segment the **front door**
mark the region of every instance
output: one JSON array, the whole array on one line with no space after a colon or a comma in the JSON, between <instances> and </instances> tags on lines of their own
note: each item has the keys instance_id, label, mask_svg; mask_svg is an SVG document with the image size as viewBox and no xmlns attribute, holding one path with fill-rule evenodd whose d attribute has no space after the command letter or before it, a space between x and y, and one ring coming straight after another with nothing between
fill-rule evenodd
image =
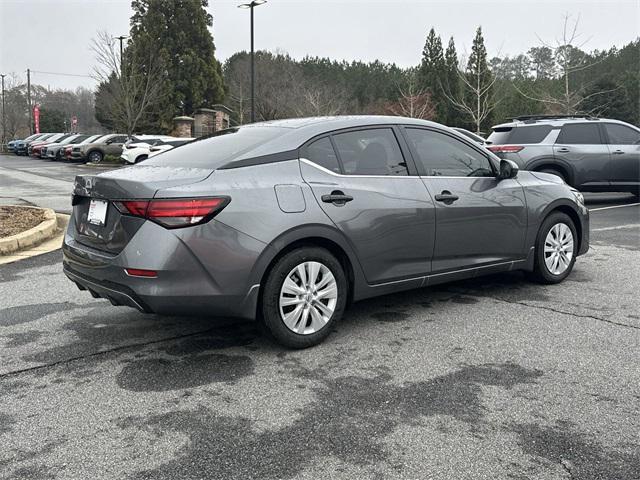
<instances>
[{"instance_id":1,"label":"front door","mask_svg":"<svg viewBox=\"0 0 640 480\"><path fill-rule=\"evenodd\" d=\"M424 182L435 201L436 207L436 237L432 265L433 274L522 259L526 256L524 241L527 227L527 215L523 188L515 179L501 180L496 179L495 167L488 158L488 154L471 144L439 130L405 127L405 133L421 172Z\"/></svg>"},{"instance_id":2,"label":"front door","mask_svg":"<svg viewBox=\"0 0 640 480\"><path fill-rule=\"evenodd\" d=\"M429 273L435 233L434 214L434 205L423 183L412 165L408 165L400 147L394 129L390 127L353 130L320 138L301 150L301 169L304 180L310 185L319 204L330 219L344 234L351 244L358 257L368 283L375 284L423 276Z\"/></svg>"},{"instance_id":3,"label":"front door","mask_svg":"<svg viewBox=\"0 0 640 480\"><path fill-rule=\"evenodd\" d=\"M610 123L605 123L604 126L608 142L608 147L611 155L610 172L609 180L613 187L627 188L631 191L637 191L640 187L640 131L625 125Z\"/></svg>"},{"instance_id":4,"label":"front door","mask_svg":"<svg viewBox=\"0 0 640 480\"><path fill-rule=\"evenodd\" d=\"M562 128L554 145L554 157L562 163L569 166L574 178L565 179L578 189L592 190L605 189L609 186L610 164L610 157L609 150L601 136L598 122L588 123L566 123Z\"/></svg>"}]
</instances>

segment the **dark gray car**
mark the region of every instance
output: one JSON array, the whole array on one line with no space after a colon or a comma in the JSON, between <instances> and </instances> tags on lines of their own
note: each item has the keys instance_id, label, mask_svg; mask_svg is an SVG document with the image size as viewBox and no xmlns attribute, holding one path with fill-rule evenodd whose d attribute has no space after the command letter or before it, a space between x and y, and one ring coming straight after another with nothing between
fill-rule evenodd
<instances>
[{"instance_id":1,"label":"dark gray car","mask_svg":"<svg viewBox=\"0 0 640 480\"><path fill-rule=\"evenodd\" d=\"M407 118L366 116L300 119L268 122L229 129L174 149L134 166L97 175L77 176L73 198L73 213L63 244L65 273L78 287L111 302L161 314L223 315L262 320L277 340L290 347L307 347L323 340L349 303L379 295L497 272L520 269L531 272L538 281L558 283L571 273L576 257L589 249L588 211L580 194L553 175L519 171L514 162L498 160L494 155L453 130L431 122Z\"/></svg>"},{"instance_id":2,"label":"dark gray car","mask_svg":"<svg viewBox=\"0 0 640 480\"><path fill-rule=\"evenodd\" d=\"M560 177L570 185L582 191L621 191L640 195L640 129L621 121L588 117L564 116L528 116L519 117L512 122L494 126L492 134L488 137L489 149L502 158L513 160L523 169L551 173Z\"/></svg>"}]
</instances>

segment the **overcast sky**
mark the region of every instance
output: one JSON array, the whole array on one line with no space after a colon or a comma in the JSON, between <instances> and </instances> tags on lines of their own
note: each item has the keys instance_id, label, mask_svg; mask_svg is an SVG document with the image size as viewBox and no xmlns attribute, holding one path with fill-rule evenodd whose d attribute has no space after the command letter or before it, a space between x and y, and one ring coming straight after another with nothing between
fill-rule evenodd
<instances>
[{"instance_id":1,"label":"overcast sky","mask_svg":"<svg viewBox=\"0 0 640 480\"><path fill-rule=\"evenodd\" d=\"M563 13L580 16L580 28L588 50L603 49L627 43L640 35L640 0L451 0L447 1L413 0L271 0L255 10L256 49L284 50L297 59L309 54L337 59L394 62L402 67L419 63L426 34L433 25L445 44L450 36L454 36L459 53L469 49L476 27L482 25L489 56L519 54L538 44L537 36L551 42L561 33ZM94 61L89 43L99 30L106 30L114 35L127 34L129 30L130 0L0 0L0 73L17 72L23 79L27 68L40 72L54 72L85 75L90 74ZM249 49L249 11L236 8L240 1L210 0L209 11L214 17L213 33L218 58L222 61L238 50ZM94 86L91 78L34 73L31 81L55 88L74 88L79 85Z\"/></svg>"}]
</instances>

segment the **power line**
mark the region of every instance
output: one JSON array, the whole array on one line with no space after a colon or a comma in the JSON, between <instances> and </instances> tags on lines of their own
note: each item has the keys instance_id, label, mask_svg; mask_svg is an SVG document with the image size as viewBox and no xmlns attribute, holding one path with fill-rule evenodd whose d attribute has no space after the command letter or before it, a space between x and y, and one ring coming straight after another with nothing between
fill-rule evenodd
<instances>
[{"instance_id":1,"label":"power line","mask_svg":"<svg viewBox=\"0 0 640 480\"><path fill-rule=\"evenodd\" d=\"M65 73L55 72L51 72L39 71L31 70L32 73L34 73L52 75L66 76L73 77L80 77L89 78L93 79L93 77L89 75L77 74Z\"/></svg>"}]
</instances>

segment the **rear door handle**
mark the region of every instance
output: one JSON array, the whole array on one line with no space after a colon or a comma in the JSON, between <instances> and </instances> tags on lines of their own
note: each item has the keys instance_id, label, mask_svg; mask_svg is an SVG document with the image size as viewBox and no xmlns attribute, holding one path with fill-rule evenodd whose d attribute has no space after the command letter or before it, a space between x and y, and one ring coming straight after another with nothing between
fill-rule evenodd
<instances>
[{"instance_id":1,"label":"rear door handle","mask_svg":"<svg viewBox=\"0 0 640 480\"><path fill-rule=\"evenodd\" d=\"M616 154L622 154L626 153L622 150L618 149L619 150L615 150L611 153Z\"/></svg>"},{"instance_id":2,"label":"rear door handle","mask_svg":"<svg viewBox=\"0 0 640 480\"><path fill-rule=\"evenodd\" d=\"M330 193L332 194L321 195L321 200L325 203L332 203L336 205L341 206L348 202L352 201L354 199L352 196L344 194L344 192L338 190L336 190Z\"/></svg>"},{"instance_id":3,"label":"rear door handle","mask_svg":"<svg viewBox=\"0 0 640 480\"><path fill-rule=\"evenodd\" d=\"M459 196L456 195L446 190L444 190L439 194L435 195L435 200L446 204L450 204L459 199Z\"/></svg>"},{"instance_id":4,"label":"rear door handle","mask_svg":"<svg viewBox=\"0 0 640 480\"><path fill-rule=\"evenodd\" d=\"M566 147L561 147L557 149L557 152L562 153L566 153L570 152L570 149Z\"/></svg>"}]
</instances>

